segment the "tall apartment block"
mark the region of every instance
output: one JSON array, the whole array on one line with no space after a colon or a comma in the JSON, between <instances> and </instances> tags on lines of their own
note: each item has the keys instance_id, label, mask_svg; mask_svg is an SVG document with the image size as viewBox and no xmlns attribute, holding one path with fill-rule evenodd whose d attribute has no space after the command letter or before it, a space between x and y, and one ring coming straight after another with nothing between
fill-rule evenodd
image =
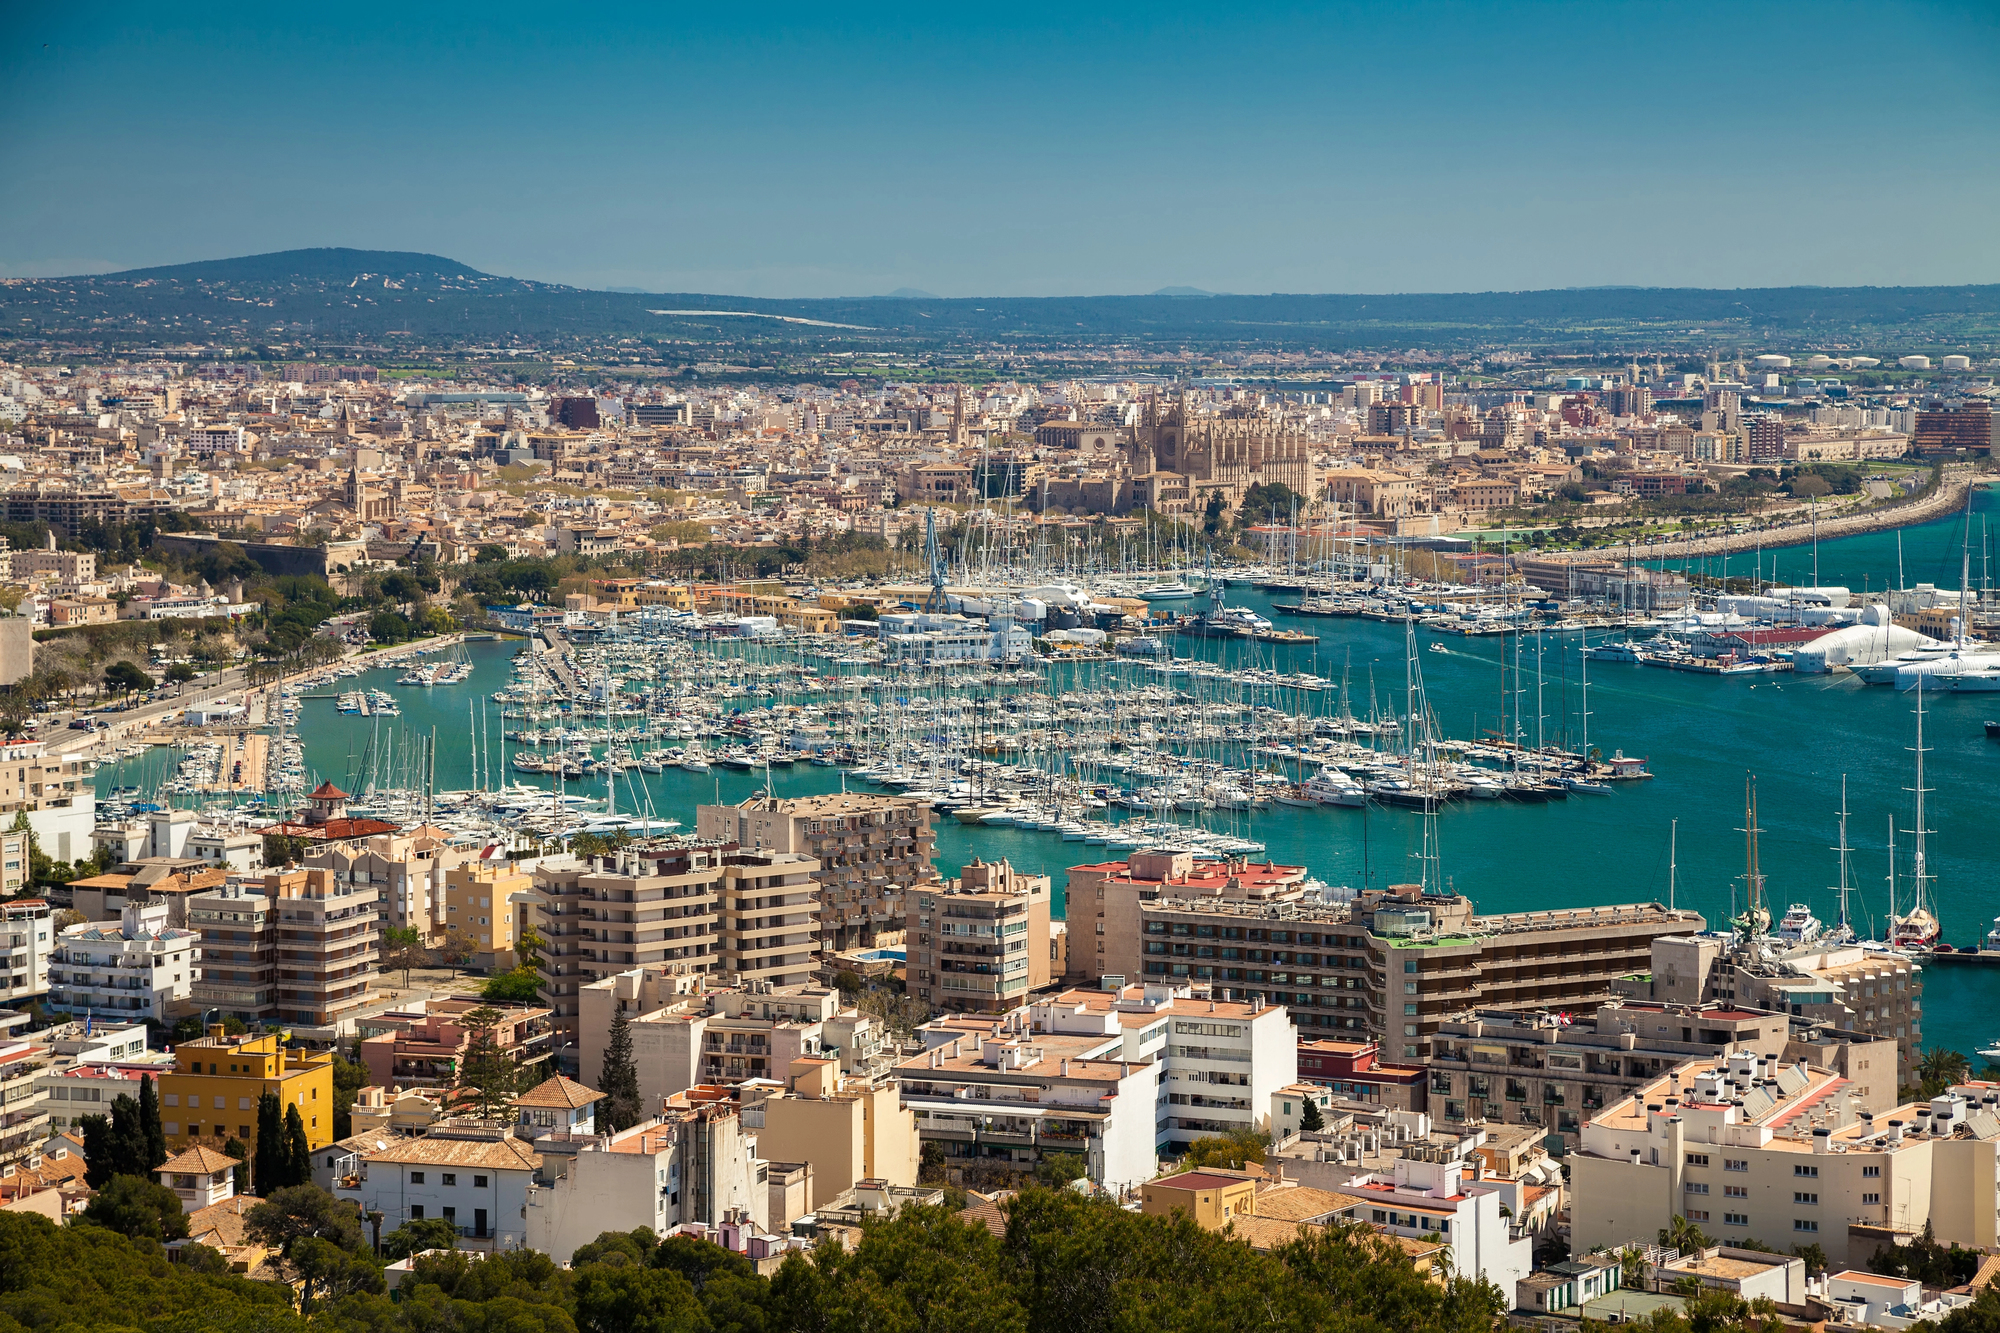
<instances>
[{"instance_id":1,"label":"tall apartment block","mask_svg":"<svg viewBox=\"0 0 2000 1333\"><path fill-rule=\"evenodd\" d=\"M938 879L932 862L935 846L931 809L923 802L891 796L840 793L796 798L753 797L740 804L700 806L697 811L697 835L704 839L736 844L746 850L787 852L808 856L818 863L820 930L823 947L829 952L876 945L905 928L908 905L904 894L914 886Z\"/></svg>"},{"instance_id":2,"label":"tall apartment block","mask_svg":"<svg viewBox=\"0 0 2000 1333\"><path fill-rule=\"evenodd\" d=\"M265 874L262 889L275 911L275 1000L278 1022L323 1030L312 1037L329 1039L340 1024L372 999L380 946L380 891L375 886L344 883L326 869L312 868Z\"/></svg>"},{"instance_id":3,"label":"tall apartment block","mask_svg":"<svg viewBox=\"0 0 2000 1333\"><path fill-rule=\"evenodd\" d=\"M747 851L728 844L681 841L623 848L613 855L570 864L543 865L536 870L537 928L546 941L541 994L563 1042L563 1064L574 1069L579 1045L579 988L638 967L666 975L719 974L730 983L786 986L806 983L817 964L818 940L811 858L771 851Z\"/></svg>"},{"instance_id":4,"label":"tall apartment block","mask_svg":"<svg viewBox=\"0 0 2000 1333\"><path fill-rule=\"evenodd\" d=\"M1050 878L1016 872L1009 862L984 863L977 860L964 867L959 878L933 886L920 886L910 894L905 941L908 993L935 1009L1005 1012L1024 1004L1029 993L1051 982Z\"/></svg>"},{"instance_id":5,"label":"tall apartment block","mask_svg":"<svg viewBox=\"0 0 2000 1333\"><path fill-rule=\"evenodd\" d=\"M202 936L203 967L191 994L197 1009L215 1009L251 1024L277 1021L277 923L275 902L254 886L227 884L190 895L187 904L187 925Z\"/></svg>"}]
</instances>

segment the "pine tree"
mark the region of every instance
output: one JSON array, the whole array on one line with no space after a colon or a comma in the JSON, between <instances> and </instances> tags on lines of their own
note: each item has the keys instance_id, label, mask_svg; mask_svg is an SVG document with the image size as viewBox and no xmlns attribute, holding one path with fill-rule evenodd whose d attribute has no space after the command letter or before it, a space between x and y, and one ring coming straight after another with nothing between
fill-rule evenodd
<instances>
[{"instance_id":1,"label":"pine tree","mask_svg":"<svg viewBox=\"0 0 2000 1333\"><path fill-rule=\"evenodd\" d=\"M598 1104L596 1115L598 1132L616 1133L633 1125L643 1118L638 1076L634 1059L629 1017L622 1007L613 1017L599 1081L605 1100Z\"/></svg>"},{"instance_id":2,"label":"pine tree","mask_svg":"<svg viewBox=\"0 0 2000 1333\"><path fill-rule=\"evenodd\" d=\"M140 1106L130 1095L122 1094L114 1100L111 1113L111 1136L110 1151L114 1175L143 1175L146 1171L146 1139L141 1124Z\"/></svg>"},{"instance_id":3,"label":"pine tree","mask_svg":"<svg viewBox=\"0 0 2000 1333\"><path fill-rule=\"evenodd\" d=\"M293 1104L287 1107L284 1119L287 1154L287 1183L294 1186L310 1184L312 1180L311 1154L305 1126L297 1105Z\"/></svg>"},{"instance_id":4,"label":"pine tree","mask_svg":"<svg viewBox=\"0 0 2000 1333\"><path fill-rule=\"evenodd\" d=\"M144 1169L149 1174L164 1165L168 1159L168 1155L158 1093L154 1080L149 1074L142 1077L138 1107L140 1132L144 1143Z\"/></svg>"},{"instance_id":5,"label":"pine tree","mask_svg":"<svg viewBox=\"0 0 2000 1333\"><path fill-rule=\"evenodd\" d=\"M279 1100L275 1092L265 1091L259 1098L257 1114L257 1135L254 1168L255 1190L259 1197L267 1197L290 1182L289 1152L285 1141Z\"/></svg>"},{"instance_id":6,"label":"pine tree","mask_svg":"<svg viewBox=\"0 0 2000 1333\"><path fill-rule=\"evenodd\" d=\"M458 1077L459 1088L472 1093L480 1115L491 1118L505 1116L507 1107L516 1090L518 1070L513 1057L498 1046L494 1028L501 1016L498 1011L482 1005L462 1015L460 1021L472 1034L467 1044Z\"/></svg>"}]
</instances>

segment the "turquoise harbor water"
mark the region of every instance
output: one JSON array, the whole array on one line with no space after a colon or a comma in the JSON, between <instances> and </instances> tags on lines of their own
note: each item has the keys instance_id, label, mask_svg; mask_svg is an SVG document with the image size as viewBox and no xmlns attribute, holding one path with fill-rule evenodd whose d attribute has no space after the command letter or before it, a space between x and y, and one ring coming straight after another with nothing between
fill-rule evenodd
<instances>
[{"instance_id":1,"label":"turquoise harbor water","mask_svg":"<svg viewBox=\"0 0 2000 1333\"><path fill-rule=\"evenodd\" d=\"M1856 924L1874 930L1887 910L1888 828L1896 820L1899 892L1908 891L1914 698L1842 677L1711 678L1637 666L1593 662L1589 675L1590 744L1648 758L1654 779L1541 805L1464 801L1440 813L1443 874L1485 912L1667 899L1670 831L1678 820L1676 901L1720 922L1742 895L1745 778L1756 777L1763 863L1775 914L1796 901L1833 920L1838 809L1846 779ZM2000 700L1936 695L1925 702L1929 852L1947 940L1975 943L2000 912L1993 830L2000 745L1984 738L1983 720L2000 716ZM1417 817L1401 811L1277 808L1251 816L1214 815L1266 843L1274 860L1305 864L1328 883L1379 884L1415 879ZM1348 619L1278 617L1278 622L1322 635L1316 647L1274 648L1177 640L1176 651L1348 678L1353 712L1401 709L1405 664L1402 627ZM395 694L403 714L378 724L405 739L437 729L439 789L474 785L468 708L505 683L514 642L467 645L477 669L466 684L436 689L396 688L390 670L339 683L383 688ZM1441 636L1449 652L1418 655L1431 703L1445 732L1464 738L1495 728L1502 704L1501 653L1513 656L1512 641L1419 634L1426 644ZM1927 970L1925 1042L1970 1051L2000 1038L2000 968L1934 963ZM1042 832L939 824L938 867L949 874L974 854L1054 875L1059 893L1067 866L1108 857L1106 849ZM1583 690L1575 637L1543 639L1541 705L1536 702L1534 637L1521 643L1520 708L1531 744L1538 716L1548 741L1581 741ZM657 814L692 825L697 802L742 799L763 784L763 773L692 773L621 776L619 808L634 805L628 781L642 785ZM300 730L314 775L345 782L378 723L336 712L331 698L305 701ZM1821 581L1879 587L1896 576L1896 535L1888 532L1821 544ZM1956 518L1903 532L1905 577L1956 586L1962 521ZM779 795L839 789L838 770L801 766L772 774ZM158 777L169 757L158 749L144 759L100 770L99 788ZM1777 556L1786 578L1808 581L1811 550L1791 547ZM1272 598L1239 587L1229 603L1269 610ZM1974 583L1979 582L1980 517L1993 503L1984 492L1974 518ZM501 719L487 704L496 760ZM602 781L570 789L602 796Z\"/></svg>"}]
</instances>

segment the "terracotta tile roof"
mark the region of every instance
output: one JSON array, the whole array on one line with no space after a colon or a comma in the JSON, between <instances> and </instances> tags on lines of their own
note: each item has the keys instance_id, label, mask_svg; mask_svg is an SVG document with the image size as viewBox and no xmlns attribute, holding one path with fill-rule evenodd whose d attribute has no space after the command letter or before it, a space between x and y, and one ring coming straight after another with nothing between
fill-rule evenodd
<instances>
[{"instance_id":1,"label":"terracotta tile roof","mask_svg":"<svg viewBox=\"0 0 2000 1333\"><path fill-rule=\"evenodd\" d=\"M532 1170L541 1166L542 1156L520 1140L510 1137L499 1139L455 1139L429 1137L399 1141L382 1150L366 1154L365 1161L405 1164Z\"/></svg>"},{"instance_id":2,"label":"terracotta tile roof","mask_svg":"<svg viewBox=\"0 0 2000 1333\"><path fill-rule=\"evenodd\" d=\"M1318 1225L1274 1218L1251 1215L1230 1218L1227 1229L1258 1251L1271 1251L1299 1238L1303 1234L1315 1234L1325 1229Z\"/></svg>"},{"instance_id":3,"label":"terracotta tile roof","mask_svg":"<svg viewBox=\"0 0 2000 1333\"><path fill-rule=\"evenodd\" d=\"M577 1109L590 1105L606 1096L558 1074L544 1081L513 1100L512 1105L524 1107L551 1107L567 1109Z\"/></svg>"},{"instance_id":4,"label":"terracotta tile roof","mask_svg":"<svg viewBox=\"0 0 2000 1333\"><path fill-rule=\"evenodd\" d=\"M1291 1222L1317 1221L1327 1215L1358 1206L1362 1201L1352 1196L1303 1186L1287 1186L1268 1190L1258 1194L1254 1205L1257 1216Z\"/></svg>"},{"instance_id":5,"label":"terracotta tile roof","mask_svg":"<svg viewBox=\"0 0 2000 1333\"><path fill-rule=\"evenodd\" d=\"M1007 1225L1007 1218L1001 1204L1014 1197L1014 1191L998 1191L992 1195L983 1197L969 1191L969 1195L978 1200L959 1212L960 1220L969 1224L984 1225L995 1237L1004 1237Z\"/></svg>"},{"instance_id":6,"label":"terracotta tile roof","mask_svg":"<svg viewBox=\"0 0 2000 1333\"><path fill-rule=\"evenodd\" d=\"M187 1149L158 1168L159 1171L186 1174L213 1174L232 1169L238 1164L238 1160L216 1150L198 1144Z\"/></svg>"}]
</instances>

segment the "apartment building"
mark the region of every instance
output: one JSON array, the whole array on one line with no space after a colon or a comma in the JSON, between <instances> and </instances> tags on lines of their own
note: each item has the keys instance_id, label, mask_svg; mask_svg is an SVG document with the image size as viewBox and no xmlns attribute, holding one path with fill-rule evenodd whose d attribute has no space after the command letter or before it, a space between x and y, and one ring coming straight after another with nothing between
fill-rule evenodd
<instances>
[{"instance_id":1,"label":"apartment building","mask_svg":"<svg viewBox=\"0 0 2000 1333\"><path fill-rule=\"evenodd\" d=\"M0 823L12 824L18 814L25 814L43 852L56 860L70 861L91 856L95 852L91 835L95 820L95 794L78 756L50 752L45 741L14 741L0 745ZM8 857L22 861L16 872L26 870L25 855Z\"/></svg>"},{"instance_id":2,"label":"apartment building","mask_svg":"<svg viewBox=\"0 0 2000 1333\"><path fill-rule=\"evenodd\" d=\"M1423 1065L1402 1065L1382 1062L1377 1042L1302 1037L1298 1043L1298 1073L1302 1083L1326 1089L1343 1101L1405 1111L1426 1111L1431 1082Z\"/></svg>"},{"instance_id":3,"label":"apartment building","mask_svg":"<svg viewBox=\"0 0 2000 1333\"><path fill-rule=\"evenodd\" d=\"M936 1045L895 1069L903 1104L911 1110L921 1144L938 1143L951 1167L996 1166L1029 1171L1049 1153L1081 1156L1091 1181L1117 1189L1150 1179L1157 1170L1157 1105L1163 1094L1159 1061L1119 1059L1119 1043L1092 1036L1031 1036L1017 1027L964 1035L938 1030Z\"/></svg>"},{"instance_id":4,"label":"apartment building","mask_svg":"<svg viewBox=\"0 0 2000 1333\"><path fill-rule=\"evenodd\" d=\"M569 1255L607 1230L646 1228L665 1235L683 1226L763 1225L767 1214L769 1164L760 1157L757 1141L734 1101L714 1090L694 1090L663 1109L662 1114L614 1135L542 1134L533 1141L540 1161L530 1180L523 1213L528 1246L552 1255Z\"/></svg>"},{"instance_id":5,"label":"apartment building","mask_svg":"<svg viewBox=\"0 0 2000 1333\"><path fill-rule=\"evenodd\" d=\"M810 857L791 852L730 850L724 857L722 890L718 917L717 970L739 984L784 987L803 985L812 979L820 960L819 887L813 876L819 864Z\"/></svg>"},{"instance_id":6,"label":"apartment building","mask_svg":"<svg viewBox=\"0 0 2000 1333\"><path fill-rule=\"evenodd\" d=\"M810 857L818 863L812 874L819 883L820 943L828 953L892 942L894 935L904 929L908 909L904 894L914 886L935 881L932 812L924 802L891 796L841 793L797 798L752 797L739 805L699 806L697 812L698 837L734 843L746 850L788 852Z\"/></svg>"},{"instance_id":7,"label":"apartment building","mask_svg":"<svg viewBox=\"0 0 2000 1333\"><path fill-rule=\"evenodd\" d=\"M1065 979L1074 984L1094 985L1108 975L1125 982L1173 974L1164 965L1149 972L1144 961L1142 906L1165 899L1298 904L1306 901L1306 868L1208 857L1183 850L1161 849L1134 853L1125 860L1071 866L1066 886L1066 916L1069 939Z\"/></svg>"},{"instance_id":8,"label":"apartment building","mask_svg":"<svg viewBox=\"0 0 2000 1333\"><path fill-rule=\"evenodd\" d=\"M1446 1018L1470 1007L1545 1008L1580 1004L1612 995L1621 978L1646 970L1653 939L1701 927L1699 914L1645 904L1476 917L1464 896L1425 894L1414 885L1365 892L1352 902L1317 902L1293 868L1197 861L1189 852L1140 853L1107 875L1090 866L1081 886L1086 905L1104 887L1106 951L1085 954L1081 938L1071 938L1070 957L1103 957L1114 974L1151 982L1208 985L1235 999L1259 999L1288 1008L1303 1035L1363 1034L1378 1041L1385 1059L1405 1063L1427 1058L1436 1029ZM1070 930L1080 931L1080 906L1072 899Z\"/></svg>"},{"instance_id":9,"label":"apartment building","mask_svg":"<svg viewBox=\"0 0 2000 1333\"><path fill-rule=\"evenodd\" d=\"M537 1005L491 1005L474 997L456 997L430 1002L422 1014L395 1020L391 1029L362 1039L359 1054L371 1082L382 1087L454 1087L476 1032L463 1021L468 1012L482 1007L495 1009L499 1016L490 1029L496 1050L516 1064L518 1078L540 1081L553 1054L554 1037L548 1010Z\"/></svg>"},{"instance_id":10,"label":"apartment building","mask_svg":"<svg viewBox=\"0 0 2000 1333\"><path fill-rule=\"evenodd\" d=\"M33 1040L0 1037L0 1166L28 1156L50 1137L49 1118L42 1087L43 1080L55 1058L48 1045Z\"/></svg>"},{"instance_id":11,"label":"apartment building","mask_svg":"<svg viewBox=\"0 0 2000 1333\"><path fill-rule=\"evenodd\" d=\"M1445 1127L1516 1123L1559 1135L1573 1148L1589 1118L1667 1071L1727 1051L1752 1051L1775 1062L1816 1055L1851 1081L1857 1109L1886 1112L1896 1101L1894 1042L1815 1031L1811 1043L1794 1042L1789 1015L1716 1003L1693 1006L1616 1000L1600 1005L1594 1014L1560 1014L1481 1009L1444 1021L1435 1037L1429 1065L1430 1111Z\"/></svg>"},{"instance_id":12,"label":"apartment building","mask_svg":"<svg viewBox=\"0 0 2000 1333\"><path fill-rule=\"evenodd\" d=\"M824 1206L865 1179L901 1186L915 1186L919 1167L919 1142L912 1110L902 1104L899 1083L843 1076L838 1058L808 1056L793 1060L783 1072L785 1081L781 1088L746 1087L742 1092L745 1117L761 1114L757 1151L770 1160L812 1164L811 1209Z\"/></svg>"},{"instance_id":13,"label":"apartment building","mask_svg":"<svg viewBox=\"0 0 2000 1333\"><path fill-rule=\"evenodd\" d=\"M168 907L164 902L129 902L117 922L83 922L61 930L49 975L49 1008L55 1012L123 1017L167 1022L190 997L201 966L200 936L196 932L167 925Z\"/></svg>"},{"instance_id":14,"label":"apartment building","mask_svg":"<svg viewBox=\"0 0 2000 1333\"><path fill-rule=\"evenodd\" d=\"M444 931L456 932L478 948L472 964L485 971L504 971L516 966L515 910L511 901L514 895L534 893L534 877L505 862L471 862L449 866L444 871Z\"/></svg>"},{"instance_id":15,"label":"apartment building","mask_svg":"<svg viewBox=\"0 0 2000 1333\"><path fill-rule=\"evenodd\" d=\"M0 905L0 1005L23 1005L47 992L49 985L49 963L59 946L52 921L53 911L46 899L16 899ZM26 834L13 834L0 841L0 854L9 862L26 865ZM9 882L7 893L19 892L18 883ZM25 875L26 871L9 871L10 880L17 875Z\"/></svg>"},{"instance_id":16,"label":"apartment building","mask_svg":"<svg viewBox=\"0 0 2000 1333\"><path fill-rule=\"evenodd\" d=\"M1900 1105L1885 1115L1857 1109L1854 1084L1831 1070L1773 1060L1746 1049L1683 1064L1592 1117L1571 1157L1573 1243L1578 1250L1649 1236L1678 1213L1728 1244L1749 1238L1780 1249L1817 1242L1835 1265L1862 1263L1881 1245L1906 1242L1931 1227L1940 1241L1973 1248L1995 1244L1995 1182L2000 1165L2000 1085L1964 1084L1929 1102Z\"/></svg>"},{"instance_id":17,"label":"apartment building","mask_svg":"<svg viewBox=\"0 0 2000 1333\"><path fill-rule=\"evenodd\" d=\"M839 991L811 984L778 987L762 982L715 989L702 978L637 968L580 988L581 1031L580 1075L587 1084L599 1081L611 1022L617 1012L627 1013L642 1098L649 1107L697 1085L731 1088L750 1080L779 1080L794 1060L836 1051L842 1073L861 1078L879 1077L893 1059L893 1046L879 1021L843 1005Z\"/></svg>"},{"instance_id":18,"label":"apartment building","mask_svg":"<svg viewBox=\"0 0 2000 1333\"><path fill-rule=\"evenodd\" d=\"M1773 953L1768 947L1746 948L1727 932L1667 935L1653 941L1649 967L1616 987L1637 997L1688 1004L1719 1003L1786 1013L1806 1025L1896 1042L1899 1077L1912 1082L1922 1042L1922 969L1911 960L1854 945L1831 947L1814 944Z\"/></svg>"},{"instance_id":19,"label":"apartment building","mask_svg":"<svg viewBox=\"0 0 2000 1333\"><path fill-rule=\"evenodd\" d=\"M163 1125L170 1147L179 1150L198 1140L213 1140L216 1147L232 1136L248 1144L255 1143L257 1103L266 1090L277 1094L282 1109L297 1106L312 1150L323 1148L333 1140L333 1056L330 1052L287 1049L280 1034L229 1036L219 1024L209 1026L207 1037L179 1043L174 1049L175 1066L158 1077Z\"/></svg>"},{"instance_id":20,"label":"apartment building","mask_svg":"<svg viewBox=\"0 0 2000 1333\"><path fill-rule=\"evenodd\" d=\"M935 1010L1002 1012L1020 1006L1028 995L1051 982L1050 881L1047 876L1021 874L1006 860L988 864L975 859L958 878L916 888L908 896L910 907L905 932L906 981L909 993Z\"/></svg>"},{"instance_id":21,"label":"apartment building","mask_svg":"<svg viewBox=\"0 0 2000 1333\"><path fill-rule=\"evenodd\" d=\"M419 930L428 945L440 943L447 928L455 923L447 910L447 873L470 858L466 850L452 847L442 831L426 826L407 832L380 832L356 838L330 840L306 854L303 863L309 869L328 869L338 882L373 886L380 895L383 925Z\"/></svg>"},{"instance_id":22,"label":"apartment building","mask_svg":"<svg viewBox=\"0 0 2000 1333\"><path fill-rule=\"evenodd\" d=\"M275 903L254 885L227 883L189 896L186 901L187 925L201 936L202 969L193 989L193 1005L204 1011L212 1009L240 1018L248 1025L277 1019L277 911Z\"/></svg>"},{"instance_id":23,"label":"apartment building","mask_svg":"<svg viewBox=\"0 0 2000 1333\"><path fill-rule=\"evenodd\" d=\"M275 985L277 1019L314 1038L330 1040L350 1026L357 1011L373 999L380 949L380 899L376 887L335 880L330 869L310 868L264 874L262 888L276 913L276 970Z\"/></svg>"},{"instance_id":24,"label":"apartment building","mask_svg":"<svg viewBox=\"0 0 2000 1333\"><path fill-rule=\"evenodd\" d=\"M0 831L0 892L9 898L19 894L29 887L31 870L30 859L31 847L29 833L24 831ZM0 920L11 921L15 919L15 908L27 909L32 907L33 900L6 903L6 913Z\"/></svg>"}]
</instances>

